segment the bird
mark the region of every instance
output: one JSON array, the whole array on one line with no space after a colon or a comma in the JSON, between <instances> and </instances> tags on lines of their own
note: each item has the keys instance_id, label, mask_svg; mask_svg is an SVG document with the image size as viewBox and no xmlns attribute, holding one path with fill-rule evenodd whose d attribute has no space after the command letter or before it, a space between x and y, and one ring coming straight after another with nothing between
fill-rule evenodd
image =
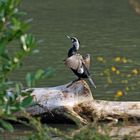
<instances>
[{"instance_id":1,"label":"bird","mask_svg":"<svg viewBox=\"0 0 140 140\"><path fill-rule=\"evenodd\" d=\"M89 69L90 67L90 54L88 54L85 56L83 56L80 54L78 52L80 45L79 40L75 37L71 37L67 35L67 39L68 38L70 39L72 43L72 47L68 50L68 56L66 60L65 58L65 65L70 68L73 72L78 78L79 79L74 80L70 85L79 80L84 79L85 79L85 78L89 80L90 84L96 88L96 86L93 81L90 75Z\"/></svg>"}]
</instances>

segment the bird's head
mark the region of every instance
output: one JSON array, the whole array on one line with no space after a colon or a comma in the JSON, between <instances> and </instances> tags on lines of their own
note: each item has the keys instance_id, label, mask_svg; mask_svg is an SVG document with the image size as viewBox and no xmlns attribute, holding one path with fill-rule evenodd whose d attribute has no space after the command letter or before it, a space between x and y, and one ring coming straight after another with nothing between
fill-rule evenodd
<instances>
[{"instance_id":1,"label":"bird's head","mask_svg":"<svg viewBox=\"0 0 140 140\"><path fill-rule=\"evenodd\" d=\"M72 43L72 46L77 50L79 50L79 42L77 38L75 37L71 37L67 35L67 38L71 39Z\"/></svg>"}]
</instances>

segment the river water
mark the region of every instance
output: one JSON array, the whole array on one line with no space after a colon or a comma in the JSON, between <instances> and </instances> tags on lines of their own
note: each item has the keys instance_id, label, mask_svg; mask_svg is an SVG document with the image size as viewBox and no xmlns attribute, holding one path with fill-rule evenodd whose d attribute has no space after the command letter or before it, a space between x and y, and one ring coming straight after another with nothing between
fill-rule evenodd
<instances>
[{"instance_id":1,"label":"river water","mask_svg":"<svg viewBox=\"0 0 140 140\"><path fill-rule=\"evenodd\" d=\"M40 0L39 2L35 0L22 1L22 9L28 13L27 17L34 19L31 24L31 31L41 43L38 46L39 53L34 54L26 58L24 63L23 68L18 71L13 75L14 79L24 81L26 73L34 71L40 68L45 69L51 66L55 71L53 76L42 81L38 82L37 87L43 87L54 86L64 84L70 81L75 79L76 77L64 64L63 60L67 57L67 51L71 46L71 42L65 35L76 36L80 41L80 53L83 54L90 53L92 61L91 68L90 72L96 84L97 89L92 89L95 98L100 99L113 99L117 91L120 90L126 93L124 97L120 98L123 100L139 100L140 96L139 92L140 88L140 78L139 73L135 75L131 75L133 70L135 69L139 71L140 69L140 27L139 29L140 21L140 16L137 15L129 4L128 0L108 0L104 1L92 0L77 0L73 1L67 0ZM111 70L112 65L118 68L121 73L119 75L111 73L111 79L112 83L108 84L107 76L103 74L106 69ZM118 57L128 60L128 62L120 63L112 61ZM105 61L105 63L99 62L101 56ZM130 60L134 62L129 62ZM126 83L123 81L126 80ZM128 92L125 90L126 88Z\"/></svg>"}]
</instances>

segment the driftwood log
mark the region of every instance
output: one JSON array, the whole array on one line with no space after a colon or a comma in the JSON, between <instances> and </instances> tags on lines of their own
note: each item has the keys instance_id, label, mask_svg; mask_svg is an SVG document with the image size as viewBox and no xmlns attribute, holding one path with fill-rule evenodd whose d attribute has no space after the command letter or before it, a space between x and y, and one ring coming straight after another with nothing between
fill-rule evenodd
<instances>
[{"instance_id":1,"label":"driftwood log","mask_svg":"<svg viewBox=\"0 0 140 140\"><path fill-rule=\"evenodd\" d=\"M69 86L69 84L64 85L55 87L45 88L34 88L25 90L25 92L29 91L33 91L31 93L34 98L35 103L34 105L27 108L27 111L33 116L41 116L43 121L58 121L63 122L68 121L73 122L79 125L86 124L89 122L94 121L112 121L116 122L119 120L127 120L131 119L138 120L140 119L140 102L135 102L127 101L123 102L115 101L111 101L97 100L93 99L91 91L87 83L83 80L76 82Z\"/></svg>"},{"instance_id":2,"label":"driftwood log","mask_svg":"<svg viewBox=\"0 0 140 140\"><path fill-rule=\"evenodd\" d=\"M27 112L33 116L40 116L43 122L51 122L66 123L71 122L69 123L74 123L80 126L84 124L93 124L90 122L107 122L109 121L111 123L107 123L106 127L111 126L109 129L109 135L112 137L128 135L137 138L135 137L140 138L140 122L139 124L140 116L140 102L136 102L126 101L125 102L119 101L113 101L95 100L92 95L91 91L87 83L83 80L76 82L72 84L69 83L65 85L55 87L45 88L33 88L24 90L24 92L30 92L33 97L34 101L34 105L31 106L27 108ZM129 120L134 120L132 121L136 123L131 123L130 125L122 126L117 127L112 125L116 124L119 120L122 121L129 122ZM105 133L104 129L103 129L99 125L98 130L101 133ZM21 117L19 112L18 116ZM85 126L86 127L89 125Z\"/></svg>"}]
</instances>

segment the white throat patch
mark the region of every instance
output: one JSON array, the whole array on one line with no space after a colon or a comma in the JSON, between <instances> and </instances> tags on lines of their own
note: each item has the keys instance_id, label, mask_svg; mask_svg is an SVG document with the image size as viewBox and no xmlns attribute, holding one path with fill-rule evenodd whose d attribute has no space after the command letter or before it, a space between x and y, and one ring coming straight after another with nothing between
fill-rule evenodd
<instances>
[{"instance_id":1,"label":"white throat patch","mask_svg":"<svg viewBox=\"0 0 140 140\"><path fill-rule=\"evenodd\" d=\"M72 44L74 45L72 46L75 46L76 50L79 50L79 44L78 40Z\"/></svg>"}]
</instances>

